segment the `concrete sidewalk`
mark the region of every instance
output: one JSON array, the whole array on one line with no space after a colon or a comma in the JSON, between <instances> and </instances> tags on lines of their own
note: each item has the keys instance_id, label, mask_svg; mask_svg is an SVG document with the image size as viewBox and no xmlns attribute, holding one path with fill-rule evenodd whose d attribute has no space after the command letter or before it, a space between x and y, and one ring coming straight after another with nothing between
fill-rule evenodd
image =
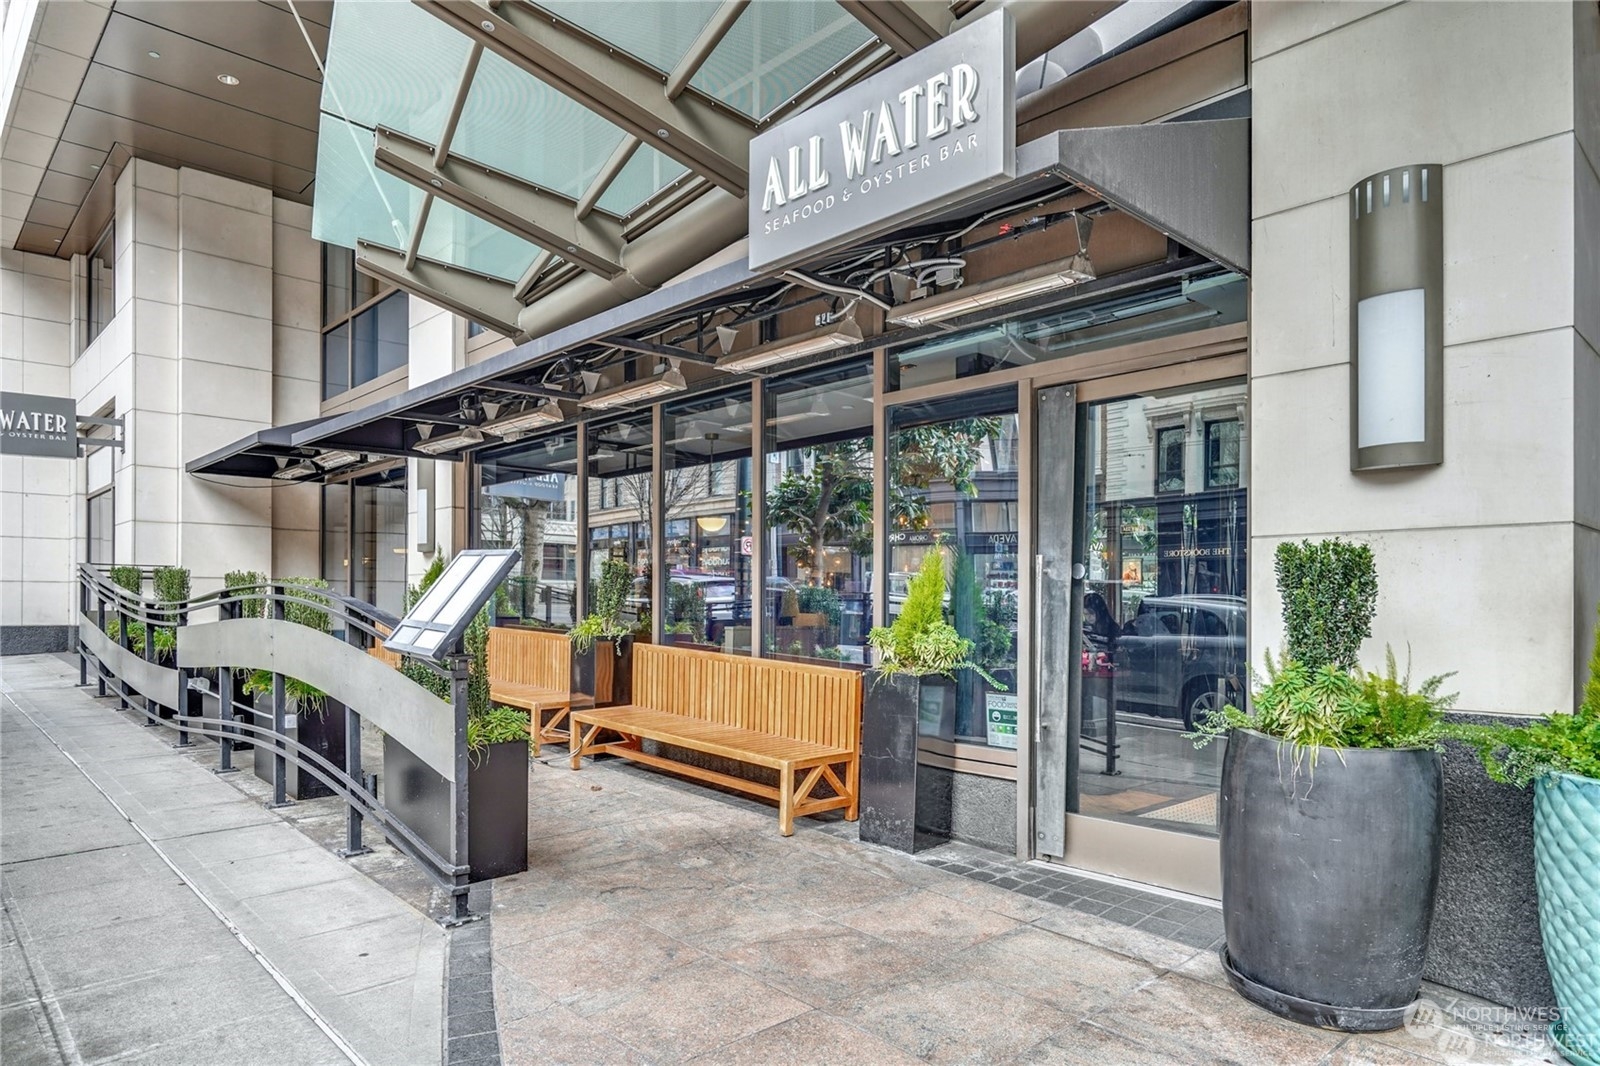
<instances>
[{"instance_id":1,"label":"concrete sidewalk","mask_svg":"<svg viewBox=\"0 0 1600 1066\"><path fill-rule=\"evenodd\" d=\"M76 668L60 657L5 658L0 701L0 893L4 903L3 1050L5 1063L118 1062L430 1063L440 1061L446 934L434 922L296 830L243 791L172 748L171 731L144 727L75 687Z\"/></svg>"}]
</instances>

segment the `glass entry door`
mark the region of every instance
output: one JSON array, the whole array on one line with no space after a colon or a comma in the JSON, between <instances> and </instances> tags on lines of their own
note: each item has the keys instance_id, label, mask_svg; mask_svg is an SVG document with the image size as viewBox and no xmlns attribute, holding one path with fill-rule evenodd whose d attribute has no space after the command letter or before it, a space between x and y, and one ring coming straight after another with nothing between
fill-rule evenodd
<instances>
[{"instance_id":1,"label":"glass entry door","mask_svg":"<svg viewBox=\"0 0 1600 1066\"><path fill-rule=\"evenodd\" d=\"M1052 390L1039 390L1037 507L1039 604L1037 805L1038 853L1084 867L1208 895L1216 892L1216 815L1222 744L1199 750L1183 735L1221 700L1239 700L1247 682L1246 592L1248 575L1246 386L1241 381L1123 395L1079 404L1072 419L1071 477L1053 468L1062 446L1053 438Z\"/></svg>"}]
</instances>

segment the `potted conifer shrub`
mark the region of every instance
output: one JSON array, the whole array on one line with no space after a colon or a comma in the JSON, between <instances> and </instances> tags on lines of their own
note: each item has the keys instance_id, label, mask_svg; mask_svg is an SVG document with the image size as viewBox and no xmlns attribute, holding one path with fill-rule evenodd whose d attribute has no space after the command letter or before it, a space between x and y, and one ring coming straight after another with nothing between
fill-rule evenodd
<instances>
[{"instance_id":1,"label":"potted conifer shrub","mask_svg":"<svg viewBox=\"0 0 1600 1066\"><path fill-rule=\"evenodd\" d=\"M600 575L593 588L590 613L575 626L570 633L573 656L571 692L590 698L595 706L626 704L631 700L633 630L621 617L633 587L633 573L628 563L618 559L607 559L602 563Z\"/></svg>"},{"instance_id":2,"label":"potted conifer shrub","mask_svg":"<svg viewBox=\"0 0 1600 1066\"><path fill-rule=\"evenodd\" d=\"M1398 1027L1419 990L1431 922L1441 848L1443 715L1453 697L1439 694L1443 676L1430 678L1414 691L1389 652L1386 673L1363 673L1356 667L1360 644L1370 633L1378 583L1369 547L1333 541L1280 544L1275 558L1287 638L1286 656L1275 664L1270 657L1248 713L1230 705L1212 715L1192 734L1200 745L1226 735L1219 806L1222 894L1226 940L1222 960L1231 984L1246 999L1295 1021L1343 1031L1376 1031Z\"/></svg>"},{"instance_id":3,"label":"potted conifer shrub","mask_svg":"<svg viewBox=\"0 0 1600 1066\"><path fill-rule=\"evenodd\" d=\"M945 579L943 554L929 551L910 583L901 612L890 627L876 627L869 632L869 644L878 653L877 667L867 672L863 689L860 840L911 853L930 841L930 834L949 831L948 792L937 810L932 808L932 789L918 787L918 738L925 688L951 686L958 670L973 670L998 691L1005 687L970 660L974 645L944 618Z\"/></svg>"},{"instance_id":4,"label":"potted conifer shrub","mask_svg":"<svg viewBox=\"0 0 1600 1066\"><path fill-rule=\"evenodd\" d=\"M1588 679L1579 708L1573 714L1553 713L1528 726L1460 726L1454 733L1477 748L1492 779L1520 787L1534 786L1534 857L1542 942L1560 1014L1550 1027L1551 1037L1566 1058L1578 1066L1600 1066L1600 629L1597 625Z\"/></svg>"}]
</instances>

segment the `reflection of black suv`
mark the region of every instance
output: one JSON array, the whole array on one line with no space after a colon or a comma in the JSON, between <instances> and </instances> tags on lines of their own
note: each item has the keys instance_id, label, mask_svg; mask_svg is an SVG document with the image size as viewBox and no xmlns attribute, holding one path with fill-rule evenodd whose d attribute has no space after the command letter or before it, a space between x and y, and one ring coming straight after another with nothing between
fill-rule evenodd
<instances>
[{"instance_id":1,"label":"reflection of black suv","mask_svg":"<svg viewBox=\"0 0 1600 1066\"><path fill-rule=\"evenodd\" d=\"M1187 729L1217 707L1218 681L1226 682L1229 697L1236 700L1243 689L1247 653L1246 636L1246 603L1241 597L1210 595L1147 597L1114 640L1116 702L1119 710L1136 709L1165 715L1177 713Z\"/></svg>"}]
</instances>

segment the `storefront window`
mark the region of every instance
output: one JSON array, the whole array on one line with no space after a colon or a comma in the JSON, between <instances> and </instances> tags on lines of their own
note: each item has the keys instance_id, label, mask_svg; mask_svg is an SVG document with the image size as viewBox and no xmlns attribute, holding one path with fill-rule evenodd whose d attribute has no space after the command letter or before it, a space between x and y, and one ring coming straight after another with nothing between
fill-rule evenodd
<instances>
[{"instance_id":1,"label":"storefront window","mask_svg":"<svg viewBox=\"0 0 1600 1066\"><path fill-rule=\"evenodd\" d=\"M108 489L88 498L86 502L86 560L91 565L105 567L112 565L114 561L113 549L114 541L114 490Z\"/></svg>"},{"instance_id":2,"label":"storefront window","mask_svg":"<svg viewBox=\"0 0 1600 1066\"><path fill-rule=\"evenodd\" d=\"M517 548L522 558L495 599L496 616L503 620L520 620L567 627L577 622L575 594L577 578L577 431L572 430L484 454L476 464L479 481L477 515L479 548Z\"/></svg>"},{"instance_id":3,"label":"storefront window","mask_svg":"<svg viewBox=\"0 0 1600 1066\"><path fill-rule=\"evenodd\" d=\"M110 225L86 260L87 276L85 280L83 314L85 328L84 347L93 343L115 314L115 228Z\"/></svg>"},{"instance_id":4,"label":"storefront window","mask_svg":"<svg viewBox=\"0 0 1600 1066\"><path fill-rule=\"evenodd\" d=\"M1214 835L1222 750L1218 745L1198 751L1182 734L1217 704L1219 687L1233 700L1241 697L1247 677L1246 606L1248 536L1244 477L1247 435L1237 413L1245 403L1244 383L1085 404L1078 419L1085 485L1082 715L1076 789L1080 813L1164 829ZM1193 462L1170 463L1168 430L1151 431L1153 425L1204 425L1205 483L1199 479L1199 434L1177 436L1179 449L1196 448Z\"/></svg>"},{"instance_id":5,"label":"storefront window","mask_svg":"<svg viewBox=\"0 0 1600 1066\"><path fill-rule=\"evenodd\" d=\"M665 537L663 547L667 578L664 627L668 642L750 654L753 577L750 566L751 396L748 388L668 405L663 412Z\"/></svg>"},{"instance_id":6,"label":"storefront window","mask_svg":"<svg viewBox=\"0 0 1600 1066\"><path fill-rule=\"evenodd\" d=\"M349 514L351 486L347 483L323 485L322 546L322 576L336 590L349 593L353 591L349 581Z\"/></svg>"},{"instance_id":7,"label":"storefront window","mask_svg":"<svg viewBox=\"0 0 1600 1066\"><path fill-rule=\"evenodd\" d=\"M891 354L888 388L896 389L957 380L1158 338L1245 320L1247 284L1238 274L1224 274L1177 280L1134 294L1095 299L1088 296L1061 310L979 328L905 347Z\"/></svg>"},{"instance_id":8,"label":"storefront window","mask_svg":"<svg viewBox=\"0 0 1600 1066\"><path fill-rule=\"evenodd\" d=\"M352 561L356 563L354 596L396 615L404 614L407 561L405 540L407 499L404 467L353 486L354 499L351 550Z\"/></svg>"},{"instance_id":9,"label":"storefront window","mask_svg":"<svg viewBox=\"0 0 1600 1066\"><path fill-rule=\"evenodd\" d=\"M852 362L771 381L766 388L766 601L764 605L767 653L862 664L866 661L866 635L871 625L871 579L873 483L872 386L870 362Z\"/></svg>"},{"instance_id":10,"label":"storefront window","mask_svg":"<svg viewBox=\"0 0 1600 1066\"><path fill-rule=\"evenodd\" d=\"M588 494L590 541L588 578L592 586L607 558L625 561L634 573L634 588L623 614L624 620L647 633L652 620L653 582L651 563L651 531L653 452L652 418L648 412L609 422L588 423Z\"/></svg>"},{"instance_id":11,"label":"storefront window","mask_svg":"<svg viewBox=\"0 0 1600 1066\"><path fill-rule=\"evenodd\" d=\"M893 408L889 476L892 495L889 510L887 604L889 618L898 616L911 580L930 551L943 555L947 581L947 618L973 646L972 659L994 682L971 670L961 671L953 684L924 686L921 731L926 736L1003 748L1015 748L1018 603L1018 426L1015 389L1006 389Z\"/></svg>"}]
</instances>

